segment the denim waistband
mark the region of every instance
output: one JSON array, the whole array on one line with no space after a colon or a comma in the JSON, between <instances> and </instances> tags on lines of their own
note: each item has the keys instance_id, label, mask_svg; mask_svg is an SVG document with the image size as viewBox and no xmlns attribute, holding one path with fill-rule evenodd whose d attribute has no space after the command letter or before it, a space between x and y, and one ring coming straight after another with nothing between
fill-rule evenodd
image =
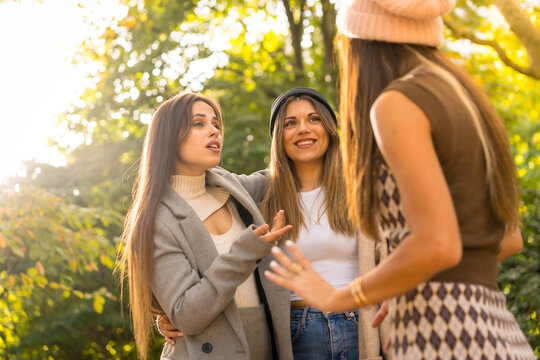
<instances>
[{"instance_id":1,"label":"denim waistband","mask_svg":"<svg viewBox=\"0 0 540 360\"><path fill-rule=\"evenodd\" d=\"M356 319L358 318L358 310L354 310L345 312L323 312L315 308L308 306L304 308L291 308L290 315L291 321L296 320L300 320L302 325L305 324L306 319L307 320L323 318L327 319L333 317L342 317L345 319L349 320L353 318Z\"/></svg>"}]
</instances>

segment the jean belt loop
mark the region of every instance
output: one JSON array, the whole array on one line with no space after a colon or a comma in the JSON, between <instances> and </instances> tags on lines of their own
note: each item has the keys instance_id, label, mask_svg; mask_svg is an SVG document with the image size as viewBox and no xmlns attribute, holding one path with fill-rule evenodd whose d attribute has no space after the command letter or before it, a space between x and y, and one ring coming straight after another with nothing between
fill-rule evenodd
<instances>
[{"instance_id":1,"label":"jean belt loop","mask_svg":"<svg viewBox=\"0 0 540 360\"><path fill-rule=\"evenodd\" d=\"M303 312L300 324L302 328L305 328L306 324L306 320L308 309L309 311L309 306L306 306L303 310Z\"/></svg>"}]
</instances>

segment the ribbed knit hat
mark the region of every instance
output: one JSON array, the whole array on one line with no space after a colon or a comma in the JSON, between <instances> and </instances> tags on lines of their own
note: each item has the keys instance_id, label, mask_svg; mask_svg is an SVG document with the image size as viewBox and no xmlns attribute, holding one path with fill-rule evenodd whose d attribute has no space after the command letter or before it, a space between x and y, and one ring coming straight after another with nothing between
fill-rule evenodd
<instances>
[{"instance_id":1,"label":"ribbed knit hat","mask_svg":"<svg viewBox=\"0 0 540 360\"><path fill-rule=\"evenodd\" d=\"M440 46L443 42L443 25L441 16L449 12L455 4L455 0L349 0L338 12L336 21L338 30L347 37L390 42L418 44L432 46Z\"/></svg>"},{"instance_id":2,"label":"ribbed knit hat","mask_svg":"<svg viewBox=\"0 0 540 360\"><path fill-rule=\"evenodd\" d=\"M276 98L273 103L271 107L271 112L269 125L270 137L273 137L273 131L275 123L276 118L280 108L290 97L299 97L303 95L307 95L316 100L328 109L333 120L337 125L337 118L334 111L326 98L320 93L316 90L311 88L303 87L298 87L287 90Z\"/></svg>"}]
</instances>

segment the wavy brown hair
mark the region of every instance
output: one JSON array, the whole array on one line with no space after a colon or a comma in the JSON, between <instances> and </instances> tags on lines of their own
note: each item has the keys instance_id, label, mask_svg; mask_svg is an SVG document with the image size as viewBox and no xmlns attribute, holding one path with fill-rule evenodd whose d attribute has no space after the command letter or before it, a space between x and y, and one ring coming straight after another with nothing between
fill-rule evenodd
<instances>
[{"instance_id":1,"label":"wavy brown hair","mask_svg":"<svg viewBox=\"0 0 540 360\"><path fill-rule=\"evenodd\" d=\"M162 310L152 294L153 246L156 210L168 185L179 146L185 141L191 130L192 108L195 101L203 101L214 109L219 122L222 122L220 109L218 104L212 100L197 94L185 93L173 97L165 102L157 109L147 130L137 176L133 185L132 204L125 221L122 236L125 246L119 257L118 269L120 273L122 286L127 272L129 288L130 305L136 343L139 357L146 360L153 323L153 314L162 314Z\"/></svg>"},{"instance_id":2,"label":"wavy brown hair","mask_svg":"<svg viewBox=\"0 0 540 360\"><path fill-rule=\"evenodd\" d=\"M378 225L379 207L376 189L378 174L378 165L382 158L376 143L370 121L370 112L372 105L385 88L394 80L404 76L415 67L422 65L440 77L451 86L470 113L482 144L486 162L486 179L491 207L498 218L505 222L508 229L513 229L520 224L518 209L519 199L516 172L505 127L488 97L469 75L450 61L440 50L427 46L352 39L339 33L338 44L340 56L340 106L342 137L342 152L345 169L345 179L347 187L347 198L351 218L354 224L370 237L379 239Z\"/></svg>"},{"instance_id":3,"label":"wavy brown hair","mask_svg":"<svg viewBox=\"0 0 540 360\"><path fill-rule=\"evenodd\" d=\"M319 216L326 211L332 231L354 236L354 229L348 215L347 207L342 202L345 197L345 184L342 172L342 164L339 145L340 141L337 127L328 109L318 101L307 95L289 97L280 108L277 114L272 140L269 165L268 167L270 178L269 186L262 201L259 205L261 212L267 223L271 224L274 215L282 208L285 213L286 223L291 224L293 227L289 234L291 239L297 240L300 229L305 224L297 194L301 185L295 173L294 163L286 154L283 143L283 132L285 113L288 104L293 101L304 100L311 102L317 111L329 136L329 145L324 157L322 185L326 186L324 207L319 212Z\"/></svg>"}]
</instances>

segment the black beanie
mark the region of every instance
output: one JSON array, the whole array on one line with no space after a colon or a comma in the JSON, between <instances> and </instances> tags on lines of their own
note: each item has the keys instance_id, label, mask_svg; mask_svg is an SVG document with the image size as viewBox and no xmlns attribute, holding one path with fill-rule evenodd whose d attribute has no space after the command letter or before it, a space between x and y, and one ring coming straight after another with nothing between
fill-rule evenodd
<instances>
[{"instance_id":1,"label":"black beanie","mask_svg":"<svg viewBox=\"0 0 540 360\"><path fill-rule=\"evenodd\" d=\"M325 97L320 93L314 89L310 88L302 87L297 87L288 90L283 93L276 98L271 107L270 124L269 122L270 137L274 136L273 135L273 131L276 118L280 108L285 103L288 98L293 97L298 97L302 95L307 95L316 100L327 108L337 126L337 118L334 111Z\"/></svg>"}]
</instances>

